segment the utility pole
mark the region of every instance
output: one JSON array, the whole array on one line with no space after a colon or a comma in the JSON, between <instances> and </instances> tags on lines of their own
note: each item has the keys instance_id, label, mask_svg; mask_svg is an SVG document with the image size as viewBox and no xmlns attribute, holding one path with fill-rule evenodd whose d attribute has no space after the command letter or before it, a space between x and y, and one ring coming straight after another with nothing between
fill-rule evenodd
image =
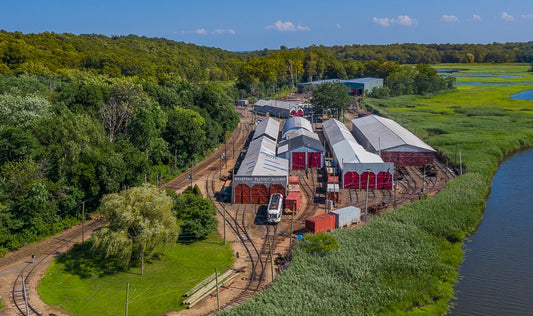
<instances>
[{"instance_id":1,"label":"utility pole","mask_svg":"<svg viewBox=\"0 0 533 316\"><path fill-rule=\"evenodd\" d=\"M226 243L226 209L227 208L223 207L223 220L224 224L223 225L223 232L224 242L224 246Z\"/></svg>"},{"instance_id":2,"label":"utility pole","mask_svg":"<svg viewBox=\"0 0 533 316\"><path fill-rule=\"evenodd\" d=\"M218 276L218 272L216 267L215 270L215 278L216 284L217 300L217 311L220 311L220 304L219 293Z\"/></svg>"},{"instance_id":3,"label":"utility pole","mask_svg":"<svg viewBox=\"0 0 533 316\"><path fill-rule=\"evenodd\" d=\"M273 260L272 249L272 245L271 241L270 236L268 237L270 258L271 270L271 277L272 283L274 279L274 275Z\"/></svg>"},{"instance_id":4,"label":"utility pole","mask_svg":"<svg viewBox=\"0 0 533 316\"><path fill-rule=\"evenodd\" d=\"M289 248L291 251L292 247L293 236L292 236L294 231L293 226L294 228L294 216L295 210L295 206L293 203L293 209L291 219L291 224L290 241L290 246Z\"/></svg>"},{"instance_id":5,"label":"utility pole","mask_svg":"<svg viewBox=\"0 0 533 316\"><path fill-rule=\"evenodd\" d=\"M193 163L191 160L191 164L190 179L190 184L192 190L193 187Z\"/></svg>"},{"instance_id":6,"label":"utility pole","mask_svg":"<svg viewBox=\"0 0 533 316\"><path fill-rule=\"evenodd\" d=\"M367 179L366 190L365 207L365 223L367 219L368 199L369 182L369 171L367 171Z\"/></svg>"},{"instance_id":7,"label":"utility pole","mask_svg":"<svg viewBox=\"0 0 533 316\"><path fill-rule=\"evenodd\" d=\"M397 186L395 181L394 183L393 190L393 206L395 210L396 208L396 190Z\"/></svg>"},{"instance_id":8,"label":"utility pole","mask_svg":"<svg viewBox=\"0 0 533 316\"><path fill-rule=\"evenodd\" d=\"M219 177L220 181L222 179L221 175L222 161L222 156L220 156L219 165Z\"/></svg>"},{"instance_id":9,"label":"utility pole","mask_svg":"<svg viewBox=\"0 0 533 316\"><path fill-rule=\"evenodd\" d=\"M227 141L225 138L224 147L224 155L223 153L224 157L225 163L225 168L227 168Z\"/></svg>"},{"instance_id":10,"label":"utility pole","mask_svg":"<svg viewBox=\"0 0 533 316\"><path fill-rule=\"evenodd\" d=\"M128 316L129 294L129 283L128 281L127 286L126 300L125 311L125 316Z\"/></svg>"},{"instance_id":11,"label":"utility pole","mask_svg":"<svg viewBox=\"0 0 533 316\"><path fill-rule=\"evenodd\" d=\"M54 208L55 204L53 199L52 201L51 210L51 231L53 236L55 234L54 225L54 219L55 215L54 212Z\"/></svg>"},{"instance_id":12,"label":"utility pole","mask_svg":"<svg viewBox=\"0 0 533 316\"><path fill-rule=\"evenodd\" d=\"M84 231L85 215L85 201L83 201L82 204L82 243L84 243Z\"/></svg>"},{"instance_id":13,"label":"utility pole","mask_svg":"<svg viewBox=\"0 0 533 316\"><path fill-rule=\"evenodd\" d=\"M425 181L426 171L425 172L426 165L424 160L423 173L423 183L422 192L425 192Z\"/></svg>"}]
</instances>

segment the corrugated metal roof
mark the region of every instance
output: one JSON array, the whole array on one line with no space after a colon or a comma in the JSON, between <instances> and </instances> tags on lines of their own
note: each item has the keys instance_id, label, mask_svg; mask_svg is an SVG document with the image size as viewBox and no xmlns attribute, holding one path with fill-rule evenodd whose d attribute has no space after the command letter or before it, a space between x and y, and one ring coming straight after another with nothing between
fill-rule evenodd
<instances>
[{"instance_id":1,"label":"corrugated metal roof","mask_svg":"<svg viewBox=\"0 0 533 316\"><path fill-rule=\"evenodd\" d=\"M270 137L277 142L279 131L280 123L274 119L272 118L266 118L259 123L254 134L253 139L256 139L264 135L266 135Z\"/></svg>"},{"instance_id":2,"label":"corrugated metal roof","mask_svg":"<svg viewBox=\"0 0 533 316\"><path fill-rule=\"evenodd\" d=\"M365 78L355 78L346 80L336 79L332 79L320 80L309 82L301 83L301 85L314 85L326 83L358 83L362 84L371 82L376 81L380 81L384 80L380 78L375 78L367 77Z\"/></svg>"},{"instance_id":3,"label":"corrugated metal roof","mask_svg":"<svg viewBox=\"0 0 533 316\"><path fill-rule=\"evenodd\" d=\"M435 152L435 149L425 143L412 133L393 120L374 115L353 119L354 128L358 129L366 138L375 151L384 150L406 145L413 146L428 151Z\"/></svg>"},{"instance_id":4,"label":"corrugated metal roof","mask_svg":"<svg viewBox=\"0 0 533 316\"><path fill-rule=\"evenodd\" d=\"M291 151L303 147L308 147L313 149L319 151L323 152L324 150L323 146L318 139L311 138L304 135L302 135L297 137L288 139L281 142L278 149L278 156L288 151Z\"/></svg>"},{"instance_id":5,"label":"corrugated metal roof","mask_svg":"<svg viewBox=\"0 0 533 316\"><path fill-rule=\"evenodd\" d=\"M236 175L239 176L288 176L289 160L281 158L275 156L275 149L276 143L266 137L261 137L251 142L245 157L242 162Z\"/></svg>"},{"instance_id":6,"label":"corrugated metal roof","mask_svg":"<svg viewBox=\"0 0 533 316\"><path fill-rule=\"evenodd\" d=\"M307 130L309 131L313 131L312 125L311 124L308 120L302 117L292 117L285 122L283 128L283 135L284 135L289 131L302 128Z\"/></svg>"},{"instance_id":7,"label":"corrugated metal roof","mask_svg":"<svg viewBox=\"0 0 533 316\"><path fill-rule=\"evenodd\" d=\"M279 108L289 110L300 105L300 102L295 101L291 101L271 100L267 100L259 99L255 104L255 106L267 106L275 108Z\"/></svg>"},{"instance_id":8,"label":"corrugated metal roof","mask_svg":"<svg viewBox=\"0 0 533 316\"><path fill-rule=\"evenodd\" d=\"M304 135L310 138L312 138L318 140L319 140L319 138L318 134L315 133L306 129L297 129L295 130L291 130L286 133L283 134L282 138L283 139L281 140L294 138L299 136Z\"/></svg>"},{"instance_id":9,"label":"corrugated metal roof","mask_svg":"<svg viewBox=\"0 0 533 316\"><path fill-rule=\"evenodd\" d=\"M384 163L380 156L367 151L360 145L356 141L352 134L348 130L344 124L334 119L331 119L323 123L324 134L333 153L337 162L342 163Z\"/></svg>"}]
</instances>

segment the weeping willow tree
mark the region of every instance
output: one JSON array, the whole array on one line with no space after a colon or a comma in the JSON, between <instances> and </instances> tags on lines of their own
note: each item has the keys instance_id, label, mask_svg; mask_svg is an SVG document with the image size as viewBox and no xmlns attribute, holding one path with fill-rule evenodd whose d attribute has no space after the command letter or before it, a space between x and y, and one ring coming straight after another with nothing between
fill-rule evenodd
<instances>
[{"instance_id":1,"label":"weeping willow tree","mask_svg":"<svg viewBox=\"0 0 533 316\"><path fill-rule=\"evenodd\" d=\"M128 267L132 257L137 254L139 255L142 276L144 272L144 259L153 255L156 249L169 245L175 242L179 233L179 228L175 217L172 212L173 200L164 192L151 185L145 185L136 187L117 193L105 195L102 201L101 208L108 225L93 233L93 244L92 249L106 258L118 259Z\"/></svg>"}]
</instances>

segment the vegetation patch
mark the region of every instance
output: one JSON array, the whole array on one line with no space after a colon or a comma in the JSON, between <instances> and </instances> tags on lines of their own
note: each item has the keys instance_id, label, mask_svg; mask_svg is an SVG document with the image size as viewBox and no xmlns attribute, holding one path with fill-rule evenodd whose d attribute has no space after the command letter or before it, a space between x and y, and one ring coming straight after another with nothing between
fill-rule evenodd
<instances>
[{"instance_id":1,"label":"vegetation patch","mask_svg":"<svg viewBox=\"0 0 533 316\"><path fill-rule=\"evenodd\" d=\"M47 270L45 276L39 285L39 293L46 303L58 309L73 315L119 315L124 313L127 283L130 283L129 312L133 315L152 315L163 314L169 311L182 309L183 294L199 282L214 272L215 267L221 272L230 267L233 262L233 255L229 244L223 245L222 240L211 235L206 240L187 245L183 244L177 244L159 255L153 257L150 264L146 266L144 276L140 275L140 267L136 266L127 272L120 269L109 269L100 262L93 261L89 243L76 246L72 251L57 258Z\"/></svg>"}]
</instances>

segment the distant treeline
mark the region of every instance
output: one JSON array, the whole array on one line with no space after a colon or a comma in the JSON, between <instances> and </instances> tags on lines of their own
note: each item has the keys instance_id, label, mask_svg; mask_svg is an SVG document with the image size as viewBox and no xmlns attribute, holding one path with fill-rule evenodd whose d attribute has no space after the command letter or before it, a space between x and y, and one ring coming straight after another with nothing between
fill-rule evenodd
<instances>
[{"instance_id":1,"label":"distant treeline","mask_svg":"<svg viewBox=\"0 0 533 316\"><path fill-rule=\"evenodd\" d=\"M416 64L423 63L427 64L448 63L526 63L533 62L533 41L527 42L518 42L483 44L418 44L414 43L379 45L358 45L358 44L339 46L340 45L332 46L314 45L304 48L296 49L304 52L321 51L332 55L338 59L350 59L362 61L377 60L383 60L394 61L404 64ZM272 54L279 50L272 50L265 49L244 54L248 57L257 56L264 56ZM283 46L279 49L284 50L288 48Z\"/></svg>"}]
</instances>

